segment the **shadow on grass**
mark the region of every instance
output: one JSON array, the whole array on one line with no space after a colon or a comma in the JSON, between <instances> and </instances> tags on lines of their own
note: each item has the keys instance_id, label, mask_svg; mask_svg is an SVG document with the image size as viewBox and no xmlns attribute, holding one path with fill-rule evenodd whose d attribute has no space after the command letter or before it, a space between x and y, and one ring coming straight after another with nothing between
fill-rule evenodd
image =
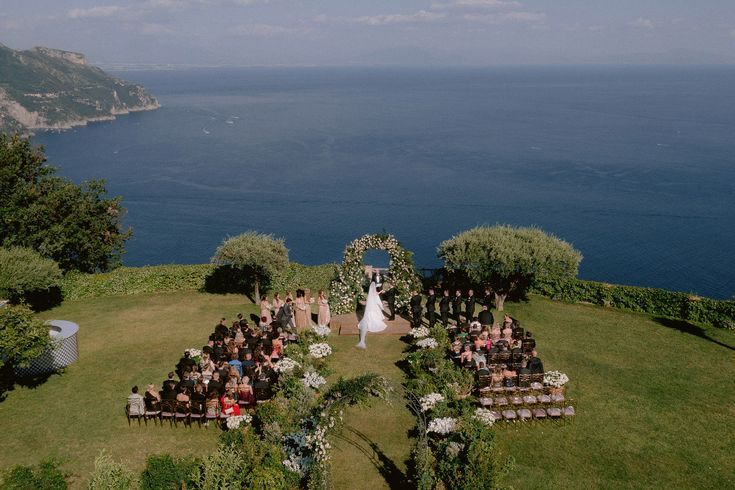
<instances>
[{"instance_id":1,"label":"shadow on grass","mask_svg":"<svg viewBox=\"0 0 735 490\"><path fill-rule=\"evenodd\" d=\"M360 440L355 440L342 434L337 435L337 437L353 446L365 455L378 471L385 481L390 489L402 489L406 488L408 482L407 477L387 455L382 450L378 444L373 441L363 433L345 424L345 428ZM368 449L361 443L367 444Z\"/></svg>"},{"instance_id":2,"label":"shadow on grass","mask_svg":"<svg viewBox=\"0 0 735 490\"><path fill-rule=\"evenodd\" d=\"M34 389L44 384L52 376L63 373L62 371L50 372L33 376L20 377L16 375L12 367L8 363L0 369L0 402L3 402L7 398L7 393L15 389L16 385L27 388Z\"/></svg>"},{"instance_id":3,"label":"shadow on grass","mask_svg":"<svg viewBox=\"0 0 735 490\"><path fill-rule=\"evenodd\" d=\"M657 323L665 327L677 330L683 333L685 333L707 340L730 350L735 350L735 347L729 345L721 342L707 335L706 331L703 328L683 320L672 319L663 317L654 317L653 320Z\"/></svg>"}]
</instances>

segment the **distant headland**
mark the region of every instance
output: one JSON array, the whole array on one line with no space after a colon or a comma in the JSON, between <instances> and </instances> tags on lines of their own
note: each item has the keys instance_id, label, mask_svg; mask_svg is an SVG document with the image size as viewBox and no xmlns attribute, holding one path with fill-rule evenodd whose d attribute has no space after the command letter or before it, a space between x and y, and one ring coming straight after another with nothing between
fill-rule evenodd
<instances>
[{"instance_id":1,"label":"distant headland","mask_svg":"<svg viewBox=\"0 0 735 490\"><path fill-rule=\"evenodd\" d=\"M99 68L89 64L83 54L42 47L22 51L12 49L0 44L0 121L0 132L18 131L26 134L35 130L61 130L83 125L89 122L115 119L119 115L138 111L153 110L160 107L158 101L141 86L111 76Z\"/></svg>"}]
</instances>

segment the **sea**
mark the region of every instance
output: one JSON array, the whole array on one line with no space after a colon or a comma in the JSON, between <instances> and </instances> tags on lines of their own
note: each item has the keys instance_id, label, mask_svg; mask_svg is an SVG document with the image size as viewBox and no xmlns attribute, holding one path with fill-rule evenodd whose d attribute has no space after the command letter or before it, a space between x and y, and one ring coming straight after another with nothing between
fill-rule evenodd
<instances>
[{"instance_id":1,"label":"sea","mask_svg":"<svg viewBox=\"0 0 735 490\"><path fill-rule=\"evenodd\" d=\"M437 245L459 232L483 224L535 225L569 242L583 253L580 278L677 290L718 298L733 298L735 286L735 67L558 66L552 67L440 68L349 67L345 68L200 68L114 72L118 76L142 84L161 101L161 110L137 113L59 133L41 133L33 141L45 146L49 162L71 180L105 179L109 193L123 197L126 224L135 230L123 260L128 265L207 262L224 238L252 229L284 237L292 261L310 264L341 261L346 243L366 233L391 232L410 250L419 268L438 268Z\"/></svg>"}]
</instances>

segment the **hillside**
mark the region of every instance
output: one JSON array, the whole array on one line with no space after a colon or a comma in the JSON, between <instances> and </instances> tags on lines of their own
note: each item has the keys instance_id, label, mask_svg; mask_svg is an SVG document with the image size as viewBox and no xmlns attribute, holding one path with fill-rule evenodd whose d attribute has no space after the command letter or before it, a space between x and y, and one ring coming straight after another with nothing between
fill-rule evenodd
<instances>
[{"instance_id":1,"label":"hillside","mask_svg":"<svg viewBox=\"0 0 735 490\"><path fill-rule=\"evenodd\" d=\"M0 131L17 131L26 132L39 129L66 129L93 121L114 119L118 115L136 111L151 110L160 107L158 101L141 86L113 77L96 67L89 64L82 54L41 47L23 51L12 49L0 44Z\"/></svg>"}]
</instances>

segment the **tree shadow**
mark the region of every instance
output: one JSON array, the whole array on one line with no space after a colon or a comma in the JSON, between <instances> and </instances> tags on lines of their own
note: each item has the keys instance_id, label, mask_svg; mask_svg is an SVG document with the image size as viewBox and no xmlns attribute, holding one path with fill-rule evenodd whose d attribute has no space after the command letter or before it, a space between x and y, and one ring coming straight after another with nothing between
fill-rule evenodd
<instances>
[{"instance_id":1,"label":"tree shadow","mask_svg":"<svg viewBox=\"0 0 735 490\"><path fill-rule=\"evenodd\" d=\"M735 347L729 345L721 342L707 335L706 330L703 328L686 321L678 319L674 319L662 317L654 317L653 320L657 323L665 327L677 330L683 333L685 333L704 339L728 349L735 350Z\"/></svg>"},{"instance_id":2,"label":"tree shadow","mask_svg":"<svg viewBox=\"0 0 735 490\"><path fill-rule=\"evenodd\" d=\"M50 378L55 375L59 375L63 373L63 369L32 376L17 376L12 366L9 363L4 365L0 369L0 402L2 402L7 398L7 393L14 390L16 385L27 388L34 389L44 384Z\"/></svg>"},{"instance_id":3,"label":"tree shadow","mask_svg":"<svg viewBox=\"0 0 735 490\"><path fill-rule=\"evenodd\" d=\"M382 450L379 445L372 440L363 433L352 427L345 425L345 429L355 435L359 440L354 440L342 434L338 434L337 437L353 446L365 455L383 477L389 488L394 489L403 489L407 487L408 479L405 473L400 470L394 462ZM369 450L360 443L360 441L368 445Z\"/></svg>"}]
</instances>

